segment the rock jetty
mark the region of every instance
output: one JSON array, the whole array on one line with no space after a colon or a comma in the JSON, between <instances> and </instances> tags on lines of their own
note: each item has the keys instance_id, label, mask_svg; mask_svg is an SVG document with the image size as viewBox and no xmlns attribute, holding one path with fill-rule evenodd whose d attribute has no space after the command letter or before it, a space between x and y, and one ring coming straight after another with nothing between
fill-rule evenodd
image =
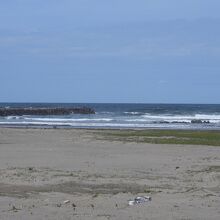
<instances>
[{"instance_id":1,"label":"rock jetty","mask_svg":"<svg viewBox=\"0 0 220 220\"><path fill-rule=\"evenodd\" d=\"M93 109L85 107L75 108L37 108L33 107L35 108L0 108L0 116L13 116L32 115L61 115L78 114L95 114L95 112Z\"/></svg>"},{"instance_id":2,"label":"rock jetty","mask_svg":"<svg viewBox=\"0 0 220 220\"><path fill-rule=\"evenodd\" d=\"M208 120L195 119L191 120L191 123L194 124L200 124L205 123L206 124L210 123L209 120Z\"/></svg>"}]
</instances>

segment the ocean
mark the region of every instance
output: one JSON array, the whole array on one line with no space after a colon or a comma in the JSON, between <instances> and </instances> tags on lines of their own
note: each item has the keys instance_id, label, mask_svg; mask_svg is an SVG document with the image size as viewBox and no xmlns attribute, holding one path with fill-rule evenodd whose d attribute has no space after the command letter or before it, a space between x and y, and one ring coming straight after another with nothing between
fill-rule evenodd
<instances>
[{"instance_id":1,"label":"ocean","mask_svg":"<svg viewBox=\"0 0 220 220\"><path fill-rule=\"evenodd\" d=\"M16 107L61 107L67 108L72 107L80 107L84 106L92 108L95 110L96 114L87 115L75 114L55 116L50 115L46 116L32 116L32 115L0 117L0 126L13 127L53 127L76 128L125 128L139 129L143 128L162 129L187 129L218 130L220 129L220 104L113 104L71 103L28 103L0 103L0 107L5 107L9 108Z\"/></svg>"}]
</instances>

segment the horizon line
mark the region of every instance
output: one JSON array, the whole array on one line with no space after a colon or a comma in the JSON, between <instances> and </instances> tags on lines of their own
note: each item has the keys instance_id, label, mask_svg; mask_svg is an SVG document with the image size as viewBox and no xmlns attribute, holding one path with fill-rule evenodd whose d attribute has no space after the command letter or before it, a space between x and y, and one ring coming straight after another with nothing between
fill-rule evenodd
<instances>
[{"instance_id":1,"label":"horizon line","mask_svg":"<svg viewBox=\"0 0 220 220\"><path fill-rule=\"evenodd\" d=\"M41 102L37 102L33 101L35 102L0 102L0 104L151 104L166 105L164 104L171 105L204 105L220 105L220 103L194 103L192 102L186 103L176 102L178 103L170 102L137 102L44 102L46 101Z\"/></svg>"}]
</instances>

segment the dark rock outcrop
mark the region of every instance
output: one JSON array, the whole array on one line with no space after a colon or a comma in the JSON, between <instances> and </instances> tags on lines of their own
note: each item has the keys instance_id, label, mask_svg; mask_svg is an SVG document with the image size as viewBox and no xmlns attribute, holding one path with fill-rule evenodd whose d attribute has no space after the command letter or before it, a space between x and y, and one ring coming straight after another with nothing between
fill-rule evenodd
<instances>
[{"instance_id":1,"label":"dark rock outcrop","mask_svg":"<svg viewBox=\"0 0 220 220\"><path fill-rule=\"evenodd\" d=\"M191 123L195 124L199 124L206 123L206 124L211 123L207 120L195 119L191 120Z\"/></svg>"},{"instance_id":2,"label":"dark rock outcrop","mask_svg":"<svg viewBox=\"0 0 220 220\"><path fill-rule=\"evenodd\" d=\"M191 120L191 123L195 124L199 124L203 123L202 120L198 119L195 119Z\"/></svg>"},{"instance_id":3,"label":"dark rock outcrop","mask_svg":"<svg viewBox=\"0 0 220 220\"><path fill-rule=\"evenodd\" d=\"M93 109L85 107L81 107L83 108L0 108L0 116L13 116L32 115L61 115L78 114L95 114L95 112Z\"/></svg>"}]
</instances>

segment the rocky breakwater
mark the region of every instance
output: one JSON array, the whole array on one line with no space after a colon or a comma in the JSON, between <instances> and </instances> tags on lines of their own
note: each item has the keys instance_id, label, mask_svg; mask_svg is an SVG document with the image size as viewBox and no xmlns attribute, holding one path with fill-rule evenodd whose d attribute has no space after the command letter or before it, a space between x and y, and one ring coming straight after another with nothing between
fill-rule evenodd
<instances>
[{"instance_id":1,"label":"rocky breakwater","mask_svg":"<svg viewBox=\"0 0 220 220\"><path fill-rule=\"evenodd\" d=\"M13 116L32 115L61 115L78 114L95 114L95 112L93 109L85 107L81 107L79 108L0 108L0 116Z\"/></svg>"},{"instance_id":2,"label":"rocky breakwater","mask_svg":"<svg viewBox=\"0 0 220 220\"><path fill-rule=\"evenodd\" d=\"M195 124L204 124L202 123L208 124L211 122L208 120L194 119L190 121L192 122L190 123Z\"/></svg>"}]
</instances>

